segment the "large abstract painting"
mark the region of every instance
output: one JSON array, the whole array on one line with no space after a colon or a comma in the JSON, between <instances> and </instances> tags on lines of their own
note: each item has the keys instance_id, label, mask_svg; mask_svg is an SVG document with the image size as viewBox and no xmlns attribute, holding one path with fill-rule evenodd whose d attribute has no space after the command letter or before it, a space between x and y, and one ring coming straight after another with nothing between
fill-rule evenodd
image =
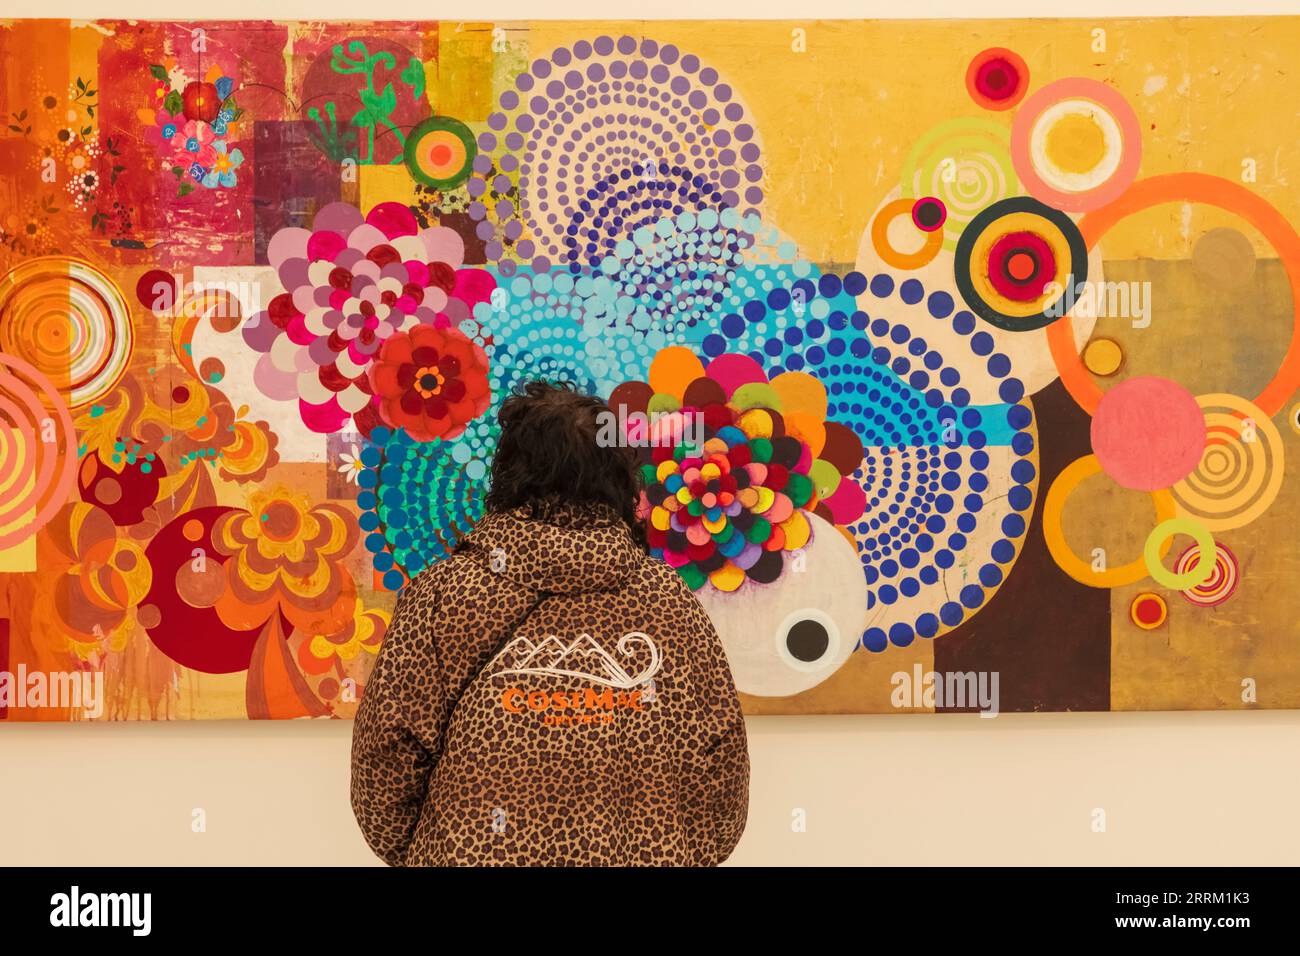
<instances>
[{"instance_id":1,"label":"large abstract painting","mask_svg":"<svg viewBox=\"0 0 1300 956\"><path fill-rule=\"evenodd\" d=\"M10 21L0 24L0 720L350 717L356 709L401 587L454 548L480 518L501 398L531 377L565 379L608 399L643 462L651 552L681 574L715 620L749 713L1203 709L1300 706L1300 495L1284 464L1299 448L1300 118L1294 106L1300 18L1111 21L506 23Z\"/></svg>"}]
</instances>

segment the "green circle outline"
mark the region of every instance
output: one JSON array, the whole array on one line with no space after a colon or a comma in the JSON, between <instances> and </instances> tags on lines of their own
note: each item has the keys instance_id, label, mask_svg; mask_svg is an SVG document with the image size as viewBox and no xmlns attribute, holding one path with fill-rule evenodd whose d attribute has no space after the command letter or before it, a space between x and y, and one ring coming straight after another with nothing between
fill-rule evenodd
<instances>
[{"instance_id":1,"label":"green circle outline","mask_svg":"<svg viewBox=\"0 0 1300 956\"><path fill-rule=\"evenodd\" d=\"M1216 548L1212 533L1199 522L1186 518L1171 518L1162 522L1151 531L1144 546L1144 557L1147 568L1152 578L1167 588L1179 591L1189 590L1202 584L1212 576L1216 561ZM1195 540L1199 549L1196 563L1187 572L1177 574L1164 567L1158 550L1163 542L1179 533L1186 534Z\"/></svg>"},{"instance_id":2,"label":"green circle outline","mask_svg":"<svg viewBox=\"0 0 1300 956\"><path fill-rule=\"evenodd\" d=\"M413 128L406 138L404 148L404 164L413 179L424 185L441 190L454 188L467 180L472 173L472 165L477 153L477 147L474 135L465 123L452 117L434 115L424 119ZM422 139L430 133L436 131L447 131L456 136L465 147L466 157L463 166L454 176L443 179L432 177L423 172L418 165L416 151Z\"/></svg>"}]
</instances>

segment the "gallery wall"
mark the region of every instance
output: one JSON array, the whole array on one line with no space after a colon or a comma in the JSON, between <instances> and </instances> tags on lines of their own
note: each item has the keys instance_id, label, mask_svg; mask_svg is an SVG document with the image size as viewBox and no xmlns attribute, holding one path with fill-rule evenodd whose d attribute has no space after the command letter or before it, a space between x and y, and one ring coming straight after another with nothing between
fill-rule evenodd
<instances>
[{"instance_id":1,"label":"gallery wall","mask_svg":"<svg viewBox=\"0 0 1300 956\"><path fill-rule=\"evenodd\" d=\"M753 767L750 825L732 861L739 864L866 864L891 866L953 864L1282 864L1300 859L1300 825L1293 811L1300 786L1300 711L1210 713L962 715L928 716L752 717L748 719ZM219 722L158 724L0 726L0 864L277 864L346 865L373 862L351 820L347 799L347 756L351 725L344 722ZM160 4L20 3L6 16L177 16ZM358 11L335 2L262 4L237 0L223 6L223 16L354 17ZM768 0L745 5L655 4L654 15L790 17L794 12ZM1097 3L1089 11L1102 15L1247 12L1188 2L1159 4ZM929 16L1030 15L1041 7L1003 2L972 8L949 1L908 9ZM585 17L650 14L646 3L612 9L582 0L567 0L547 8L548 16ZM823 16L889 16L871 5L842 2L800 6L799 14ZM385 6L386 17L455 17L455 5L406 2ZM535 17L525 5L503 3L501 17ZM1286 12L1287 3L1251 4L1249 12ZM475 10L475 17L491 17L496 8Z\"/></svg>"}]
</instances>

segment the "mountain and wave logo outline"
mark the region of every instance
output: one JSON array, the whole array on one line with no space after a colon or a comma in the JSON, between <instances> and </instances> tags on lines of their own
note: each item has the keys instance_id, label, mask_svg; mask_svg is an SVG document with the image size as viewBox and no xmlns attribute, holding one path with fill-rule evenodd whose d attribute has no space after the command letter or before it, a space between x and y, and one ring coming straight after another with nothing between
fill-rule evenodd
<instances>
[{"instance_id":1,"label":"mountain and wave logo outline","mask_svg":"<svg viewBox=\"0 0 1300 956\"><path fill-rule=\"evenodd\" d=\"M591 635L583 633L567 644L557 636L551 635L536 643L525 637L516 637L506 644L494 659L491 668L493 674L525 674L579 678L618 689L631 689L647 682L657 674L662 666L662 655L648 634L637 630L623 635L616 645L616 652L630 662L643 649L649 649L649 660L636 674L632 674Z\"/></svg>"}]
</instances>

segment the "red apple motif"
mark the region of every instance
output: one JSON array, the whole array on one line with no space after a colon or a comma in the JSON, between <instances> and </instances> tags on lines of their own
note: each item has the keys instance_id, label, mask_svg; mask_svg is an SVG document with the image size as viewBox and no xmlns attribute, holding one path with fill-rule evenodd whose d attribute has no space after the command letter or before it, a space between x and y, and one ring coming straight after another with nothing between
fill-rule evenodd
<instances>
[{"instance_id":1,"label":"red apple motif","mask_svg":"<svg viewBox=\"0 0 1300 956\"><path fill-rule=\"evenodd\" d=\"M217 116L220 109L221 99L214 84L194 81L188 84L183 90L182 97L184 116L188 119L211 123Z\"/></svg>"}]
</instances>

